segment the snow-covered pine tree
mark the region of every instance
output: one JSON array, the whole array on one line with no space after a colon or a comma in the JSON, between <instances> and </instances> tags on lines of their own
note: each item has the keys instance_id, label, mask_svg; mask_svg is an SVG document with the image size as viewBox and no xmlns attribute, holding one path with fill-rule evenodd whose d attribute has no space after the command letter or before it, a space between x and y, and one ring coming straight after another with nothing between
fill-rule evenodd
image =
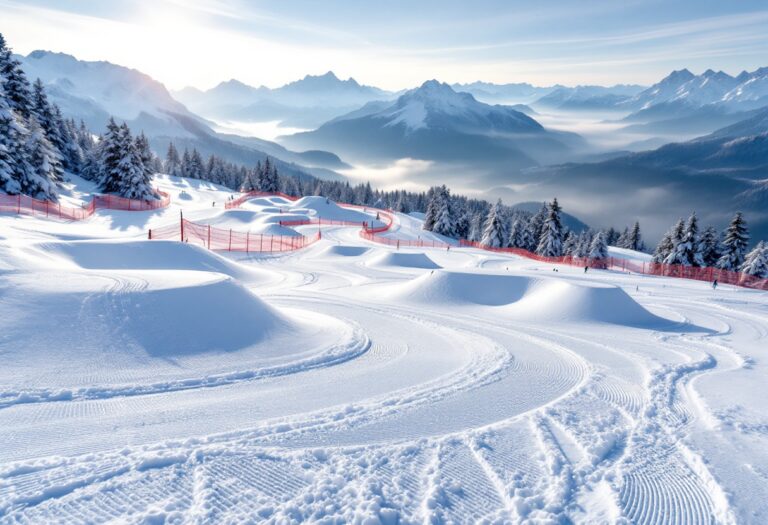
<instances>
[{"instance_id":1,"label":"snow-covered pine tree","mask_svg":"<svg viewBox=\"0 0 768 525\"><path fill-rule=\"evenodd\" d=\"M715 266L721 255L719 247L719 236L716 229L712 226L708 226L701 235L702 257L704 262L704 266L711 267Z\"/></svg>"},{"instance_id":2,"label":"snow-covered pine tree","mask_svg":"<svg viewBox=\"0 0 768 525\"><path fill-rule=\"evenodd\" d=\"M119 145L120 157L117 167L117 175L119 188L118 193L122 196L130 199L143 200L154 200L156 196L151 186L151 176L145 169L134 139L127 124L123 123L120 129Z\"/></svg>"},{"instance_id":3,"label":"snow-covered pine tree","mask_svg":"<svg viewBox=\"0 0 768 525\"><path fill-rule=\"evenodd\" d=\"M465 239L468 237L470 228L470 217L467 211L461 210L458 214L458 216L455 221L454 228L454 236L459 239Z\"/></svg>"},{"instance_id":4,"label":"snow-covered pine tree","mask_svg":"<svg viewBox=\"0 0 768 525\"><path fill-rule=\"evenodd\" d=\"M542 227L538 245L536 251L538 255L549 257L558 257L562 255L563 247L562 249L563 229L562 222L560 217L561 209L556 198L548 205L548 211Z\"/></svg>"},{"instance_id":5,"label":"snow-covered pine tree","mask_svg":"<svg viewBox=\"0 0 768 525\"><path fill-rule=\"evenodd\" d=\"M483 216L479 213L474 213L471 218L470 223L470 227L469 232L467 237L469 241L478 242L482 239L483 221Z\"/></svg>"},{"instance_id":6,"label":"snow-covered pine tree","mask_svg":"<svg viewBox=\"0 0 768 525\"><path fill-rule=\"evenodd\" d=\"M519 214L513 220L509 232L509 238L507 243L508 247L526 249L529 243L529 240L526 235L528 224Z\"/></svg>"},{"instance_id":7,"label":"snow-covered pine tree","mask_svg":"<svg viewBox=\"0 0 768 525\"><path fill-rule=\"evenodd\" d=\"M433 229L438 209L439 191L439 187L435 186L436 187L430 187L427 194L428 201L423 225L423 229L427 231L432 231Z\"/></svg>"},{"instance_id":8,"label":"snow-covered pine tree","mask_svg":"<svg viewBox=\"0 0 768 525\"><path fill-rule=\"evenodd\" d=\"M107 130L100 141L98 149L99 154L98 163L98 176L96 180L101 191L107 193L119 193L121 190L121 181L118 169L118 165L122 157L121 144L121 132L120 128L116 123L112 117L107 124Z\"/></svg>"},{"instance_id":9,"label":"snow-covered pine tree","mask_svg":"<svg viewBox=\"0 0 768 525\"><path fill-rule=\"evenodd\" d=\"M716 266L722 269L732 271L737 271L743 263L749 238L747 225L740 212L737 212L725 232L721 248L722 254Z\"/></svg>"},{"instance_id":10,"label":"snow-covered pine tree","mask_svg":"<svg viewBox=\"0 0 768 525\"><path fill-rule=\"evenodd\" d=\"M506 243L506 234L503 221L501 208L502 206L500 198L496 204L492 206L485 221L482 237L480 243L486 246L496 248L504 247Z\"/></svg>"},{"instance_id":11,"label":"snow-covered pine tree","mask_svg":"<svg viewBox=\"0 0 768 525\"><path fill-rule=\"evenodd\" d=\"M588 256L591 259L599 260L604 259L608 257L608 245L606 239L606 234L600 230L594 237L590 245Z\"/></svg>"},{"instance_id":12,"label":"snow-covered pine tree","mask_svg":"<svg viewBox=\"0 0 768 525\"><path fill-rule=\"evenodd\" d=\"M674 249L673 233L670 229L663 236L656 248L653 255L652 262L659 264L663 263L672 252Z\"/></svg>"},{"instance_id":13,"label":"snow-covered pine tree","mask_svg":"<svg viewBox=\"0 0 768 525\"><path fill-rule=\"evenodd\" d=\"M455 227L449 191L445 185L436 190L436 208L434 224L432 231L439 234L451 237L455 235Z\"/></svg>"},{"instance_id":14,"label":"snow-covered pine tree","mask_svg":"<svg viewBox=\"0 0 768 525\"><path fill-rule=\"evenodd\" d=\"M613 227L611 227L604 232L605 242L610 246L616 246L620 235Z\"/></svg>"},{"instance_id":15,"label":"snow-covered pine tree","mask_svg":"<svg viewBox=\"0 0 768 525\"><path fill-rule=\"evenodd\" d=\"M193 148L189 158L188 171L187 177L197 179L202 179L204 170L204 164L201 156L197 149Z\"/></svg>"},{"instance_id":16,"label":"snow-covered pine tree","mask_svg":"<svg viewBox=\"0 0 768 525\"><path fill-rule=\"evenodd\" d=\"M544 223L549 211L546 203L543 203L541 208L538 212L534 214L528 222L529 236L532 242L525 248L533 253L538 246Z\"/></svg>"},{"instance_id":17,"label":"snow-covered pine tree","mask_svg":"<svg viewBox=\"0 0 768 525\"><path fill-rule=\"evenodd\" d=\"M59 133L62 140L62 147L61 151L64 168L72 173L81 174L84 158L84 154L77 138L77 130L73 121L62 118L59 107L54 104L54 115L60 126Z\"/></svg>"},{"instance_id":18,"label":"snow-covered pine tree","mask_svg":"<svg viewBox=\"0 0 768 525\"><path fill-rule=\"evenodd\" d=\"M629 235L629 231L628 227L625 227L624 231L620 234L617 240L616 245L617 247L624 248L628 248L629 240L628 241Z\"/></svg>"},{"instance_id":19,"label":"snow-covered pine tree","mask_svg":"<svg viewBox=\"0 0 768 525\"><path fill-rule=\"evenodd\" d=\"M58 195L56 185L58 173L60 169L60 162L58 154L47 138L45 132L33 115L28 122L29 127L26 145L26 150L30 168L23 173L20 181L22 193L37 199L57 201Z\"/></svg>"},{"instance_id":20,"label":"snow-covered pine tree","mask_svg":"<svg viewBox=\"0 0 768 525\"><path fill-rule=\"evenodd\" d=\"M591 231L583 231L579 234L577 244L576 242L575 256L582 258L588 257L590 249L592 243L593 235Z\"/></svg>"},{"instance_id":21,"label":"snow-covered pine tree","mask_svg":"<svg viewBox=\"0 0 768 525\"><path fill-rule=\"evenodd\" d=\"M577 235L575 235L573 231L568 231L563 242L563 255L570 256L575 256L578 239Z\"/></svg>"},{"instance_id":22,"label":"snow-covered pine tree","mask_svg":"<svg viewBox=\"0 0 768 525\"><path fill-rule=\"evenodd\" d=\"M8 46L2 34L0 34L0 78L9 104L12 110L16 111L20 117L25 121L31 116L31 96L30 85L21 67L20 62L14 59L12 55L12 50Z\"/></svg>"},{"instance_id":23,"label":"snow-covered pine tree","mask_svg":"<svg viewBox=\"0 0 768 525\"><path fill-rule=\"evenodd\" d=\"M148 139L143 131L135 138L135 147L143 169L144 176L147 180L151 181L155 172L154 167L155 166L154 161L155 157L151 150Z\"/></svg>"},{"instance_id":24,"label":"snow-covered pine tree","mask_svg":"<svg viewBox=\"0 0 768 525\"><path fill-rule=\"evenodd\" d=\"M747 254L744 262L740 268L740 271L744 274L760 278L768 278L768 244L761 240L754 249Z\"/></svg>"},{"instance_id":25,"label":"snow-covered pine tree","mask_svg":"<svg viewBox=\"0 0 768 525\"><path fill-rule=\"evenodd\" d=\"M180 159L178 151L173 142L170 142L167 151L164 165L165 173L172 176L180 176L181 159Z\"/></svg>"},{"instance_id":26,"label":"snow-covered pine tree","mask_svg":"<svg viewBox=\"0 0 768 525\"><path fill-rule=\"evenodd\" d=\"M63 180L63 166L64 160L62 152L64 148L63 140L60 133L61 124L57 118L53 108L49 102L42 81L38 78L33 85L31 111L38 123L44 131L48 140L51 144L53 153L58 156L57 170L55 174L56 181Z\"/></svg>"},{"instance_id":27,"label":"snow-covered pine tree","mask_svg":"<svg viewBox=\"0 0 768 525\"><path fill-rule=\"evenodd\" d=\"M633 250L643 252L641 251L645 251L645 244L642 238L639 222L636 221L633 226L628 235L627 240L627 248Z\"/></svg>"},{"instance_id":28,"label":"snow-covered pine tree","mask_svg":"<svg viewBox=\"0 0 768 525\"><path fill-rule=\"evenodd\" d=\"M700 267L704 265L701 244L698 231L698 221L694 212L685 224L683 231L679 239L675 244L672 252L666 259L667 264L678 264L686 266ZM678 234L677 225L674 232L676 240Z\"/></svg>"},{"instance_id":29,"label":"snow-covered pine tree","mask_svg":"<svg viewBox=\"0 0 768 525\"><path fill-rule=\"evenodd\" d=\"M0 82L0 191L9 194L17 194L21 192L21 172L25 170L24 160L26 155L23 140L23 134L25 130L12 110L4 91L2 84Z\"/></svg>"},{"instance_id":30,"label":"snow-covered pine tree","mask_svg":"<svg viewBox=\"0 0 768 525\"><path fill-rule=\"evenodd\" d=\"M666 264L684 264L684 260L682 255L678 248L683 240L685 229L685 223L681 217L671 231L671 236L672 248L663 262Z\"/></svg>"}]
</instances>

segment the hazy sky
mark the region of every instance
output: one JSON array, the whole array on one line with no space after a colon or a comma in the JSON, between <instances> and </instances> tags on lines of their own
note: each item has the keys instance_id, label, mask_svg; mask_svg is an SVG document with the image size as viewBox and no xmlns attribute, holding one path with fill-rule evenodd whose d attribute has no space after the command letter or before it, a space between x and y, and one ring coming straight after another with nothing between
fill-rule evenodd
<instances>
[{"instance_id":1,"label":"hazy sky","mask_svg":"<svg viewBox=\"0 0 768 525\"><path fill-rule=\"evenodd\" d=\"M570 1L450 0L426 1L300 0L296 1L188 0L0 0L0 29L16 52L26 54L37 48L65 52L87 60L106 60L141 70L176 90L190 84L204 89L233 77L250 84L275 87L304 76L332 70L344 78L352 76L364 83L391 89L409 88L431 77L450 82L484 81L578 84L652 83L672 70L686 67L697 73L709 68L735 73L768 65L768 5L767 1L653 0Z\"/></svg>"}]
</instances>

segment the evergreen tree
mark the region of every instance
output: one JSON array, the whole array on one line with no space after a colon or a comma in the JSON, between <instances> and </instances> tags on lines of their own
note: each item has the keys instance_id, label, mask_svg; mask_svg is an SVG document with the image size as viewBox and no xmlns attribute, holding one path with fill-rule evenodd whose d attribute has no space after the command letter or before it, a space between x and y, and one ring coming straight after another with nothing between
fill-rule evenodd
<instances>
[{"instance_id":1,"label":"evergreen tree","mask_svg":"<svg viewBox=\"0 0 768 525\"><path fill-rule=\"evenodd\" d=\"M563 249L562 245L563 231L562 223L560 215L561 209L556 198L548 206L548 212L543 224L539 241L536 251L538 255L549 257L558 257L562 255Z\"/></svg>"},{"instance_id":2,"label":"evergreen tree","mask_svg":"<svg viewBox=\"0 0 768 525\"><path fill-rule=\"evenodd\" d=\"M593 236L590 231L582 231L579 235L576 245L575 252L574 256L581 258L585 258L589 256L591 244L592 244Z\"/></svg>"},{"instance_id":3,"label":"evergreen tree","mask_svg":"<svg viewBox=\"0 0 768 525\"><path fill-rule=\"evenodd\" d=\"M17 115L12 110L4 92L2 84L0 82L0 191L9 194L17 194L21 192L21 184L22 172L26 171L23 161L26 154L23 142L24 127L18 122Z\"/></svg>"},{"instance_id":4,"label":"evergreen tree","mask_svg":"<svg viewBox=\"0 0 768 525\"><path fill-rule=\"evenodd\" d=\"M530 240L527 235L528 224L522 217L518 216L513 220L509 233L508 246L513 248L526 249L530 245Z\"/></svg>"},{"instance_id":5,"label":"evergreen tree","mask_svg":"<svg viewBox=\"0 0 768 525\"><path fill-rule=\"evenodd\" d=\"M146 170L139 151L136 146L137 142L133 138L127 124L123 123L120 129L119 144L120 158L117 165L118 193L122 196L130 199L145 200L151 200L157 198L151 186L151 174Z\"/></svg>"},{"instance_id":6,"label":"evergreen tree","mask_svg":"<svg viewBox=\"0 0 768 525\"><path fill-rule=\"evenodd\" d=\"M710 226L705 229L701 237L702 255L704 266L711 267L715 266L721 255L719 247L719 237L715 228Z\"/></svg>"},{"instance_id":7,"label":"evergreen tree","mask_svg":"<svg viewBox=\"0 0 768 525\"><path fill-rule=\"evenodd\" d=\"M741 265L740 269L744 274L760 278L768 278L768 244L761 240L756 247L746 255L745 262Z\"/></svg>"},{"instance_id":8,"label":"evergreen tree","mask_svg":"<svg viewBox=\"0 0 768 525\"><path fill-rule=\"evenodd\" d=\"M722 255L718 261L717 266L722 269L732 271L737 271L743 264L749 237L747 225L740 212L733 218L725 233L721 248Z\"/></svg>"},{"instance_id":9,"label":"evergreen tree","mask_svg":"<svg viewBox=\"0 0 768 525\"><path fill-rule=\"evenodd\" d=\"M672 229L671 236L672 247L664 262L666 264L684 264L684 260L681 253L677 250L683 240L685 229L685 223L681 217Z\"/></svg>"},{"instance_id":10,"label":"evergreen tree","mask_svg":"<svg viewBox=\"0 0 768 525\"><path fill-rule=\"evenodd\" d=\"M453 221L450 197L449 189L444 185L436 190L436 208L434 224L432 231L442 235L451 236L455 236L455 225Z\"/></svg>"},{"instance_id":11,"label":"evergreen tree","mask_svg":"<svg viewBox=\"0 0 768 525\"><path fill-rule=\"evenodd\" d=\"M567 234L563 243L563 255L572 256L576 256L576 250L577 246L578 238L571 230Z\"/></svg>"},{"instance_id":12,"label":"evergreen tree","mask_svg":"<svg viewBox=\"0 0 768 525\"><path fill-rule=\"evenodd\" d=\"M660 241L655 250L653 255L652 262L659 264L663 263L667 259L674 249L673 232L671 231L666 232Z\"/></svg>"},{"instance_id":13,"label":"evergreen tree","mask_svg":"<svg viewBox=\"0 0 768 525\"><path fill-rule=\"evenodd\" d=\"M474 213L471 218L470 223L470 227L468 236L468 240L475 242L479 242L482 238L483 222L483 216L479 213Z\"/></svg>"},{"instance_id":14,"label":"evergreen tree","mask_svg":"<svg viewBox=\"0 0 768 525\"><path fill-rule=\"evenodd\" d=\"M135 143L135 148L139 158L143 172L143 177L150 182L155 172L154 167L154 156L150 148L148 139L142 131L136 138Z\"/></svg>"},{"instance_id":15,"label":"evergreen tree","mask_svg":"<svg viewBox=\"0 0 768 525\"><path fill-rule=\"evenodd\" d=\"M501 200L498 200L496 204L491 208L486 219L481 240L481 244L494 248L499 248L505 246L506 238L506 234L503 221L501 215Z\"/></svg>"},{"instance_id":16,"label":"evergreen tree","mask_svg":"<svg viewBox=\"0 0 768 525\"><path fill-rule=\"evenodd\" d=\"M629 232L627 238L626 248L636 251L645 251L645 245L641 234L639 222L635 222L632 228Z\"/></svg>"},{"instance_id":17,"label":"evergreen tree","mask_svg":"<svg viewBox=\"0 0 768 525\"><path fill-rule=\"evenodd\" d=\"M427 231L431 231L433 230L438 209L439 191L439 187L432 187L427 191L428 202L423 225L423 229Z\"/></svg>"},{"instance_id":18,"label":"evergreen tree","mask_svg":"<svg viewBox=\"0 0 768 525\"><path fill-rule=\"evenodd\" d=\"M590 246L589 251L588 258L593 259L600 260L608 257L608 246L606 240L606 234L600 230L593 238Z\"/></svg>"},{"instance_id":19,"label":"evergreen tree","mask_svg":"<svg viewBox=\"0 0 768 525\"><path fill-rule=\"evenodd\" d=\"M25 173L20 181L21 185L21 191L26 194L38 199L56 201L58 197L56 186L57 174L60 168L59 158L52 145L48 140L43 129L32 116L29 121L29 131L26 146L30 169Z\"/></svg>"},{"instance_id":20,"label":"evergreen tree","mask_svg":"<svg viewBox=\"0 0 768 525\"><path fill-rule=\"evenodd\" d=\"M120 128L111 117L107 125L107 129L99 144L99 153L96 170L98 174L96 180L102 192L109 193L119 193L121 189L120 174L118 165L122 157L121 138L121 133Z\"/></svg>"},{"instance_id":21,"label":"evergreen tree","mask_svg":"<svg viewBox=\"0 0 768 525\"><path fill-rule=\"evenodd\" d=\"M538 246L543 227L549 211L548 207L545 202L539 211L531 217L528 223L529 236L532 242L525 248L533 253Z\"/></svg>"},{"instance_id":22,"label":"evergreen tree","mask_svg":"<svg viewBox=\"0 0 768 525\"><path fill-rule=\"evenodd\" d=\"M8 103L12 110L16 111L22 120L27 120L31 115L31 95L29 83L21 67L21 63L13 58L11 49L7 45L4 37L0 33L0 79L7 98Z\"/></svg>"},{"instance_id":23,"label":"evergreen tree","mask_svg":"<svg viewBox=\"0 0 768 525\"><path fill-rule=\"evenodd\" d=\"M669 264L677 264L685 266L702 267L704 263L698 229L698 221L694 212L685 224L684 228L671 253L665 261ZM677 225L674 232L676 240L678 233Z\"/></svg>"},{"instance_id":24,"label":"evergreen tree","mask_svg":"<svg viewBox=\"0 0 768 525\"><path fill-rule=\"evenodd\" d=\"M181 160L178 151L175 146L173 142L170 142L166 155L165 164L164 168L166 173L171 176L180 176L181 170Z\"/></svg>"},{"instance_id":25,"label":"evergreen tree","mask_svg":"<svg viewBox=\"0 0 768 525\"><path fill-rule=\"evenodd\" d=\"M622 248L628 248L629 246L629 229L625 227L624 231L621 234L618 238L617 243L616 241L616 246Z\"/></svg>"},{"instance_id":26,"label":"evergreen tree","mask_svg":"<svg viewBox=\"0 0 768 525\"><path fill-rule=\"evenodd\" d=\"M84 160L84 154L77 136L78 132L73 121L62 119L58 106L54 106L55 119L59 122L59 131L62 141L62 149L60 150L62 155L63 167L73 173L81 174Z\"/></svg>"}]
</instances>

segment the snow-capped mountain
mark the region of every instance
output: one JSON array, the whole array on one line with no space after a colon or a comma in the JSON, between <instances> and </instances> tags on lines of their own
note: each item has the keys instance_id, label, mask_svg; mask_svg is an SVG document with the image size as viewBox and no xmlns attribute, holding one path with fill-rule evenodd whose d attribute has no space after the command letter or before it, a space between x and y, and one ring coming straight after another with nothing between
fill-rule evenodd
<instances>
[{"instance_id":1,"label":"snow-capped mountain","mask_svg":"<svg viewBox=\"0 0 768 525\"><path fill-rule=\"evenodd\" d=\"M68 54L37 50L26 56L17 56L29 80L39 78L47 85L49 94L61 107L64 114L83 119L95 131L102 130L110 116L137 124L148 134L177 134L184 137L190 135L174 115L180 115L186 118L201 120L173 98L163 84L136 70L106 62L81 61Z\"/></svg>"},{"instance_id":2,"label":"snow-capped mountain","mask_svg":"<svg viewBox=\"0 0 768 525\"><path fill-rule=\"evenodd\" d=\"M292 147L330 149L356 160L396 159L407 157L430 160L497 162L501 161L510 162L513 167L535 166L545 156L561 157L568 154L570 144L579 142L580 138L575 135L548 131L532 118L507 106L485 104L476 100L471 94L456 92L447 84L431 79L418 88L406 92L391 104L372 103L349 114L332 120L314 131L283 137L281 141Z\"/></svg>"},{"instance_id":3,"label":"snow-capped mountain","mask_svg":"<svg viewBox=\"0 0 768 525\"><path fill-rule=\"evenodd\" d=\"M626 131L646 133L679 133L689 137L709 133L747 118L749 111L768 105L768 68L762 68L751 72L743 72L735 77L721 71L708 70L700 75L695 75L686 69L673 72L661 81L626 101L619 104L618 108L634 111L623 119L631 126Z\"/></svg>"},{"instance_id":4,"label":"snow-capped mountain","mask_svg":"<svg viewBox=\"0 0 768 525\"><path fill-rule=\"evenodd\" d=\"M330 119L359 107L372 100L391 99L393 94L377 88L360 84L354 79L341 80L331 71L319 76L307 75L303 78L272 90L264 86L253 87L234 79L221 83L208 91L201 91L194 88L188 88L175 92L174 96L187 105L194 111L208 118L219 120L256 121L280 120L284 125L299 127L315 127Z\"/></svg>"},{"instance_id":5,"label":"snow-capped mountain","mask_svg":"<svg viewBox=\"0 0 768 525\"><path fill-rule=\"evenodd\" d=\"M335 169L344 165L335 155L323 152L294 153L275 143L257 139L223 135L212 130L208 122L174 99L164 85L142 72L107 62L82 61L70 55L45 51L35 51L26 56L16 56L30 81L39 78L44 82L50 99L60 106L65 116L85 121L90 129L98 133L103 130L110 116L128 123L131 128L146 134L156 152L163 154L171 140L180 148L197 148L203 155L216 154L228 160L249 165L269 155L277 158L283 173L328 175L322 168Z\"/></svg>"},{"instance_id":6,"label":"snow-capped mountain","mask_svg":"<svg viewBox=\"0 0 768 525\"><path fill-rule=\"evenodd\" d=\"M454 90L472 94L477 100L488 103L515 104L515 103L528 104L546 95L556 89L563 86L538 87L527 83L519 83L497 84L487 82L478 81L464 84L458 83L450 85Z\"/></svg>"},{"instance_id":7,"label":"snow-capped mountain","mask_svg":"<svg viewBox=\"0 0 768 525\"><path fill-rule=\"evenodd\" d=\"M553 108L571 110L589 110L594 109L598 110L610 108L628 100L644 88L638 85L617 85L608 87L587 85L589 86L559 87L534 102L535 107Z\"/></svg>"}]
</instances>

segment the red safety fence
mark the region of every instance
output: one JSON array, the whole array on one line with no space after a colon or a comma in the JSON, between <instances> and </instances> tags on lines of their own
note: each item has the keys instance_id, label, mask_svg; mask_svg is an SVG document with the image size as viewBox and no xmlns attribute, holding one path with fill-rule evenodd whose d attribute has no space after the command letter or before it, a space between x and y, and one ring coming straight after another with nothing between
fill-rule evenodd
<instances>
[{"instance_id":1,"label":"red safety fence","mask_svg":"<svg viewBox=\"0 0 768 525\"><path fill-rule=\"evenodd\" d=\"M422 247L448 249L447 248L452 245L438 241L412 240L404 240L386 237L364 230L360 232L360 237L373 242L390 246L394 246L398 248L405 247Z\"/></svg>"},{"instance_id":2,"label":"red safety fence","mask_svg":"<svg viewBox=\"0 0 768 525\"><path fill-rule=\"evenodd\" d=\"M130 199L111 195L95 195L89 203L79 207L64 206L59 203L37 199L24 195L12 195L0 194L0 212L6 212L26 215L52 217L70 220L84 220L93 215L97 209L105 209L129 211L145 211L164 208L170 204L170 197L166 192L158 191L160 199L147 201Z\"/></svg>"},{"instance_id":3,"label":"red safety fence","mask_svg":"<svg viewBox=\"0 0 768 525\"><path fill-rule=\"evenodd\" d=\"M602 269L611 269L649 275L690 279L709 282L716 280L722 284L727 284L768 291L768 279L764 279L737 272L708 267L696 267L648 262L643 262L611 257L600 259L582 258L570 256L554 257L545 257L520 248L493 248L477 242L461 240L459 245L467 247L473 247L489 251L512 254L541 262Z\"/></svg>"},{"instance_id":4,"label":"red safety fence","mask_svg":"<svg viewBox=\"0 0 768 525\"><path fill-rule=\"evenodd\" d=\"M238 231L213 227L209 225L195 223L182 218L177 224L148 230L148 238L152 240L176 240L200 245L209 249L220 251L261 252L285 252L301 249L315 242L321 238L321 232L319 231L312 235L272 235Z\"/></svg>"}]
</instances>

